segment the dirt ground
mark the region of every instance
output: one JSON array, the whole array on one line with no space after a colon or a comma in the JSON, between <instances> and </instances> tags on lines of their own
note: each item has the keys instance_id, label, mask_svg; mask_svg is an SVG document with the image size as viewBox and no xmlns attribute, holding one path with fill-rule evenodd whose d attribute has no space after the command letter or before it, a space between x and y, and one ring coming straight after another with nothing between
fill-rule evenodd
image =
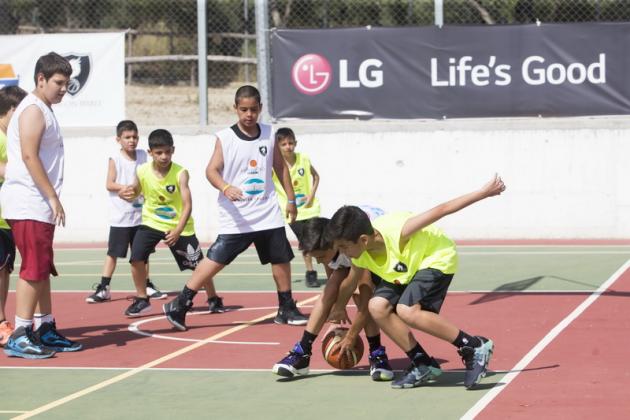
<instances>
[{"instance_id":1,"label":"dirt ground","mask_svg":"<svg viewBox=\"0 0 630 420\"><path fill-rule=\"evenodd\" d=\"M199 123L198 92L197 87L181 86L152 86L132 85L126 87L126 116L140 125L151 126L161 125L166 126L195 125ZM235 91L241 84L234 84L221 89L213 88L208 89L208 125L233 123L235 116L232 106Z\"/></svg>"}]
</instances>

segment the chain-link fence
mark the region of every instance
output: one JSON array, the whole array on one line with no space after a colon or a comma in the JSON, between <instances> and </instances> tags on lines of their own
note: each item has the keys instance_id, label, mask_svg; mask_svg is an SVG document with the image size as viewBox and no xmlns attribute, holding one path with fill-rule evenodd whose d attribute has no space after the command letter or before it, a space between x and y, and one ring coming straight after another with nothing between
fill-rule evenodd
<instances>
[{"instance_id":1,"label":"chain-link fence","mask_svg":"<svg viewBox=\"0 0 630 420\"><path fill-rule=\"evenodd\" d=\"M11 34L125 30L126 34L126 53L127 115L142 124L192 125L198 123L197 56L197 0L0 0L0 33ZM209 115L209 123L230 121L232 117L231 104L235 87L244 83L256 83L255 2L264 0L207 0ZM360 26L388 26L431 25L436 23L436 0L268 0L269 28L334 28ZM628 21L630 17L630 1L623 0L439 0L444 24L503 24L543 22Z\"/></svg>"}]
</instances>

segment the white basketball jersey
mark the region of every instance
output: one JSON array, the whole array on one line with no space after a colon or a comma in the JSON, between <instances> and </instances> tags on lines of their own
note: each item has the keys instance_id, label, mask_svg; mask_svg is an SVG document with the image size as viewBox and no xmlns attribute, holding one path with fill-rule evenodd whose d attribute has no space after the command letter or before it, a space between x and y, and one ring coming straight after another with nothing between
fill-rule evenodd
<instances>
[{"instance_id":1,"label":"white basketball jersey","mask_svg":"<svg viewBox=\"0 0 630 420\"><path fill-rule=\"evenodd\" d=\"M131 203L120 198L117 193L109 191L110 203L110 226L119 227L131 227L140 225L142 221L142 207L143 197L139 196ZM116 178L115 182L122 185L129 185L133 184L136 178L136 171L137 167L147 162L147 151L136 149L136 160L134 161L128 159L118 150L110 157L115 165L116 173Z\"/></svg>"},{"instance_id":2,"label":"white basketball jersey","mask_svg":"<svg viewBox=\"0 0 630 420\"><path fill-rule=\"evenodd\" d=\"M64 163L64 147L59 125L53 112L47 105L31 92L17 107L8 126L8 142L7 146L8 156L5 179L0 195L0 204L4 219L24 220L29 219L54 224L53 213L47 198L40 191L35 184L23 161L20 143L19 119L26 107L35 106L41 110L45 120L45 128L40 142L39 157L43 165L44 170L57 195L60 196L63 181Z\"/></svg>"},{"instance_id":3,"label":"white basketball jersey","mask_svg":"<svg viewBox=\"0 0 630 420\"><path fill-rule=\"evenodd\" d=\"M273 159L275 142L271 126L264 124L259 124L260 134L257 138L249 138L235 125L220 131L216 135L221 144L224 164L222 176L225 181L243 191L243 198L237 201L231 201L220 193L218 198L219 214L219 234L243 233L271 229L284 226L284 220L278 203L272 178Z\"/></svg>"}]
</instances>

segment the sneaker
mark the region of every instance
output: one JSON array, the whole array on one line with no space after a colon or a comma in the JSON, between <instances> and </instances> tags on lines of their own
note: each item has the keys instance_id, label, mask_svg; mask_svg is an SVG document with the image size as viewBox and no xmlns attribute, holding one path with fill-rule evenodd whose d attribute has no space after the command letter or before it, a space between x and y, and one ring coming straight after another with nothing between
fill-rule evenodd
<instances>
[{"instance_id":1,"label":"sneaker","mask_svg":"<svg viewBox=\"0 0 630 420\"><path fill-rule=\"evenodd\" d=\"M56 323L54 322L46 322L41 324L41 325L35 333L38 337L42 345L57 352L74 352L82 349L82 344L69 340L58 332L56 328Z\"/></svg>"},{"instance_id":2,"label":"sneaker","mask_svg":"<svg viewBox=\"0 0 630 420\"><path fill-rule=\"evenodd\" d=\"M12 324L5 320L5 321L0 322L0 346L5 346L9 339L9 338L14 331Z\"/></svg>"},{"instance_id":3,"label":"sneaker","mask_svg":"<svg viewBox=\"0 0 630 420\"><path fill-rule=\"evenodd\" d=\"M370 375L373 381L390 381L394 379L394 374L388 360L388 357L385 351L385 347L381 346L375 350L371 352L369 356L370 370Z\"/></svg>"},{"instance_id":4,"label":"sneaker","mask_svg":"<svg viewBox=\"0 0 630 420\"><path fill-rule=\"evenodd\" d=\"M162 299L166 299L168 295L165 293L161 291L150 281L147 282L146 290L147 296L152 299L160 300Z\"/></svg>"},{"instance_id":5,"label":"sneaker","mask_svg":"<svg viewBox=\"0 0 630 420\"><path fill-rule=\"evenodd\" d=\"M185 322L187 312L192 306L192 301L187 302L186 305L182 305L180 301L180 297L178 295L176 298L169 302L163 305L163 311L168 321L172 326L181 331L186 331L187 329Z\"/></svg>"},{"instance_id":6,"label":"sneaker","mask_svg":"<svg viewBox=\"0 0 630 420\"><path fill-rule=\"evenodd\" d=\"M100 303L105 302L111 300L110 285L96 284L92 287L96 291L85 299L87 303Z\"/></svg>"},{"instance_id":7,"label":"sneaker","mask_svg":"<svg viewBox=\"0 0 630 420\"><path fill-rule=\"evenodd\" d=\"M133 297L133 303L128 307L124 313L128 317L137 317L151 310L151 306L148 298Z\"/></svg>"},{"instance_id":8,"label":"sneaker","mask_svg":"<svg viewBox=\"0 0 630 420\"><path fill-rule=\"evenodd\" d=\"M306 271L305 276L305 282L306 286L312 288L316 288L320 286L317 276L317 271L312 270L314 271Z\"/></svg>"},{"instance_id":9,"label":"sneaker","mask_svg":"<svg viewBox=\"0 0 630 420\"><path fill-rule=\"evenodd\" d=\"M9 356L30 359L41 359L53 357L56 353L55 351L47 347L43 346L34 333L31 327L18 327L10 337L4 348L4 352Z\"/></svg>"},{"instance_id":10,"label":"sneaker","mask_svg":"<svg viewBox=\"0 0 630 420\"><path fill-rule=\"evenodd\" d=\"M431 358L431 364L429 365L412 363L406 370L403 376L397 380L391 383L391 387L395 389L412 388L417 387L430 381L442 374L442 371L439 365L435 359Z\"/></svg>"},{"instance_id":11,"label":"sneaker","mask_svg":"<svg viewBox=\"0 0 630 420\"><path fill-rule=\"evenodd\" d=\"M301 325L305 325L309 319L301 313L297 307L295 302L296 301L292 300L279 307L277 314L274 320L274 323L278 324Z\"/></svg>"},{"instance_id":12,"label":"sneaker","mask_svg":"<svg viewBox=\"0 0 630 420\"><path fill-rule=\"evenodd\" d=\"M305 354L299 342L298 342L290 352L283 359L273 366L272 372L280 376L290 378L300 375L307 375L309 371L310 354Z\"/></svg>"},{"instance_id":13,"label":"sneaker","mask_svg":"<svg viewBox=\"0 0 630 420\"><path fill-rule=\"evenodd\" d=\"M226 308L224 307L222 298L218 296L214 296L208 299L208 313L222 313L226 312Z\"/></svg>"},{"instance_id":14,"label":"sneaker","mask_svg":"<svg viewBox=\"0 0 630 420\"><path fill-rule=\"evenodd\" d=\"M486 375L487 367L492 355L494 346L492 340L478 336L482 343L481 346L475 348L467 346L461 347L458 351L466 367L464 384L467 389L473 388Z\"/></svg>"}]
</instances>

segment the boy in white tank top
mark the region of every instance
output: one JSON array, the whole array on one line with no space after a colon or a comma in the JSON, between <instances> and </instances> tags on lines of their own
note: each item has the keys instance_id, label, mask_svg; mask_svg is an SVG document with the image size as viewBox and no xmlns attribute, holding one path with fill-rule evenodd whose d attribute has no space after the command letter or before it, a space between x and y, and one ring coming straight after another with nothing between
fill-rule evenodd
<instances>
[{"instance_id":1,"label":"boy in white tank top","mask_svg":"<svg viewBox=\"0 0 630 420\"><path fill-rule=\"evenodd\" d=\"M261 264L271 263L273 276L278 294L279 308L274 322L280 324L305 325L308 319L299 312L291 293L291 275L290 262L294 255L286 236L282 212L278 203L272 179L272 169L276 172L286 192L288 199L286 211L292 223L297 213L294 193L288 171L280 153L276 146L270 125L257 123L262 106L258 90L252 86L242 86L236 91L234 107L238 116L238 123L218 133L214 151L206 170L207 177L210 183L221 192L218 199L220 230L216 241L210 248L207 255L198 265L184 288L176 298L164 306L164 312L172 325L182 331L186 330L185 317L197 292L227 265L254 242Z\"/></svg>"},{"instance_id":2,"label":"boy in white tank top","mask_svg":"<svg viewBox=\"0 0 630 420\"><path fill-rule=\"evenodd\" d=\"M104 265L100 284L95 285L94 292L86 298L86 303L99 303L111 300L110 285L111 278L116 268L117 258L126 258L128 248L132 245L136 232L142 221L142 196L138 197L131 203L118 196L125 187L134 184L136 177L136 169L141 165L147 162L147 152L137 148L139 139L137 124L130 120L124 120L119 122L116 128L116 140L121 147L108 160L108 170L106 184L110 199L110 229L108 243L108 249ZM147 277L147 295L154 299L164 299L167 295L160 291Z\"/></svg>"},{"instance_id":3,"label":"boy in white tank top","mask_svg":"<svg viewBox=\"0 0 630 420\"><path fill-rule=\"evenodd\" d=\"M55 53L50 53L39 58L35 66L35 90L24 99L17 108L8 127L8 161L4 184L0 194L0 203L5 218L11 227L22 261L16 288L16 303L15 330L3 350L10 356L35 359L52 357L57 351L67 352L81 350L82 345L67 339L58 332L52 311L50 275L57 275L53 260L53 238L56 225L65 225L65 213L59 198L63 181L64 157L63 141L58 123L51 107L61 101L66 92L72 69L68 60Z\"/></svg>"}]
</instances>

